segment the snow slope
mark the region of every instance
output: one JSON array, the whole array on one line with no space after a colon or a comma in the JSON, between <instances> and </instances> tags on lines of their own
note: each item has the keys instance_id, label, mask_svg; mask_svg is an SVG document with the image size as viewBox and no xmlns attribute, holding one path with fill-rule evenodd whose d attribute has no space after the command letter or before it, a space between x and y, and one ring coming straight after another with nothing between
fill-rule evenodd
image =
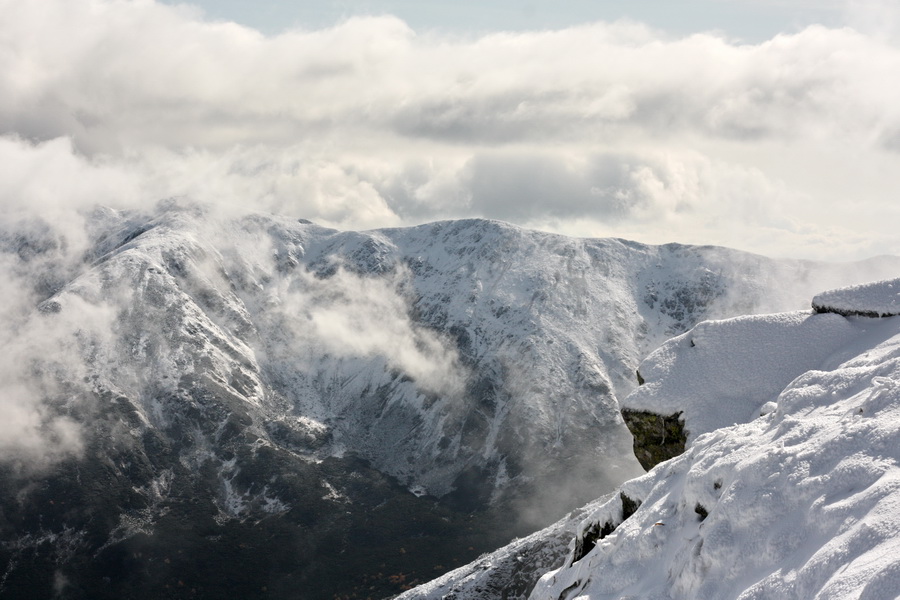
<instances>
[{"instance_id":1,"label":"snow slope","mask_svg":"<svg viewBox=\"0 0 900 600\"><path fill-rule=\"evenodd\" d=\"M538 575L560 565L569 553L570 543L584 517L596 506L592 503L574 511L559 521L537 532L520 539L516 539L499 549L481 556L476 560L397 596L394 600L450 600L502 598L506 600L524 600L534 586Z\"/></svg>"},{"instance_id":2,"label":"snow slope","mask_svg":"<svg viewBox=\"0 0 900 600\"><path fill-rule=\"evenodd\" d=\"M900 590L900 317L874 318L791 313L702 324L662 348L641 366L649 381L624 403L652 408L655 398L663 412L682 407L692 436L686 453L621 486L621 493L641 505L623 521L623 500L617 495L595 509L580 527L589 540L582 555L571 554L564 566L543 576L530 597L535 599L614 598L680 599L719 598L839 598L894 599ZM758 406L769 398L775 403L759 417ZM596 535L605 522L616 528L603 537Z\"/></svg>"}]
</instances>

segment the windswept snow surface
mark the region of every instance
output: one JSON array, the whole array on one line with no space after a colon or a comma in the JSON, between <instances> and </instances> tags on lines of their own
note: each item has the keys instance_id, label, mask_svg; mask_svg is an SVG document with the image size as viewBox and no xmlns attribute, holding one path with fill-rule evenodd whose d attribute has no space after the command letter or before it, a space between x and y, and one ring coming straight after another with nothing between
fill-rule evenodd
<instances>
[{"instance_id":1,"label":"windswept snow surface","mask_svg":"<svg viewBox=\"0 0 900 600\"><path fill-rule=\"evenodd\" d=\"M900 315L900 278L887 281L853 286L827 292L818 295L812 300L813 308L818 312L832 312L844 315L850 315L854 314L873 317L880 317Z\"/></svg>"},{"instance_id":2,"label":"windswept snow surface","mask_svg":"<svg viewBox=\"0 0 900 600\"><path fill-rule=\"evenodd\" d=\"M621 486L622 492L642 505L623 522L620 497L609 499L582 524L582 530L608 521L618 526L583 557L543 576L530 597L536 600L637 598L662 600L718 598L762 599L895 599L900 590L900 317L878 319L792 313L703 324L665 347L641 367L660 379L659 392L639 391L626 404L648 406L653 395L669 389L678 396L669 402L687 401L693 380L695 398L685 406L688 422L700 431L744 413L745 422L694 436L686 453ZM752 420L751 409L772 394L773 410ZM722 403L743 405L727 416L718 406ZM705 419L701 413L705 402L712 417ZM744 371L740 358L754 359Z\"/></svg>"}]
</instances>

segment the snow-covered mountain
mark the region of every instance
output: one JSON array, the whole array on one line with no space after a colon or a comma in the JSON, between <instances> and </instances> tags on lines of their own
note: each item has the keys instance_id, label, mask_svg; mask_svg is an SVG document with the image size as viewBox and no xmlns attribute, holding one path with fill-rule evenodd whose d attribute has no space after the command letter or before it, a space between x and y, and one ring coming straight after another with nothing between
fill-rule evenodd
<instances>
[{"instance_id":1,"label":"snow-covered mountain","mask_svg":"<svg viewBox=\"0 0 900 600\"><path fill-rule=\"evenodd\" d=\"M644 384L622 402L628 408L668 414L680 412L688 434L687 452L622 485L615 493L586 506L554 526L410 592L401 598L494 598L509 580L510 598L525 598L530 567L560 561L539 580L530 597L536 600L631 598L687 599L708 598L843 598L894 599L900 592L900 318L900 278L816 295L815 310L704 322L664 344L640 365ZM564 533L571 532L565 558L560 558Z\"/></svg>"},{"instance_id":2,"label":"snow-covered mountain","mask_svg":"<svg viewBox=\"0 0 900 600\"><path fill-rule=\"evenodd\" d=\"M843 266L769 259L720 248L642 245L620 240L580 240L530 231L491 221L460 221L361 233L326 230L311 223L268 215L223 215L199 206L165 203L149 214L96 209L79 229L41 221L19 221L0 233L8 305L3 316L5 407L23 426L2 429L0 589L5 596L120 597L199 596L288 597L376 596L396 591L467 561L515 534L525 533L642 473L617 402L635 388L638 362L666 339L710 318L797 307L816 290L867 279L871 270L900 267L895 258ZM222 565L236 561L244 568L223 572Z\"/></svg>"}]
</instances>

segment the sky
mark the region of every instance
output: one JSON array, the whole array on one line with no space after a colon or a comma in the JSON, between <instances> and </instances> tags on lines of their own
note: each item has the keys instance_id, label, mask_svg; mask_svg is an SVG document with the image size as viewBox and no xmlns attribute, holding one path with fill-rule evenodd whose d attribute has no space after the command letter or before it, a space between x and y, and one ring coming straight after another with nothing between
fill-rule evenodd
<instances>
[{"instance_id":1,"label":"sky","mask_svg":"<svg viewBox=\"0 0 900 600\"><path fill-rule=\"evenodd\" d=\"M794 32L812 24L843 25L846 4L838 0L805 1L791 0L571 0L564 2L545 0L448 0L424 2L413 0L336 0L313 2L292 0L196 0L190 3L202 10L207 18L222 21L233 21L271 35L298 28L309 29L327 27L352 16L396 15L417 31L432 30L459 33L486 33L496 31L513 31L557 29L593 22L626 19L641 22L676 35L687 35L701 31L718 31L746 41L763 41L779 33ZM183 4L183 0L164 0L171 5Z\"/></svg>"},{"instance_id":2,"label":"sky","mask_svg":"<svg viewBox=\"0 0 900 600\"><path fill-rule=\"evenodd\" d=\"M346 230L401 226L443 219L481 217L577 236L723 245L773 256L841 260L900 253L900 202L900 38L895 3L872 0L649 0L551 3L546 0L482 2L231 0L180 3L149 0L0 0L0 201L6 219L65 220L98 204L120 208L150 207L164 198L183 197L231 210L276 212Z\"/></svg>"}]
</instances>

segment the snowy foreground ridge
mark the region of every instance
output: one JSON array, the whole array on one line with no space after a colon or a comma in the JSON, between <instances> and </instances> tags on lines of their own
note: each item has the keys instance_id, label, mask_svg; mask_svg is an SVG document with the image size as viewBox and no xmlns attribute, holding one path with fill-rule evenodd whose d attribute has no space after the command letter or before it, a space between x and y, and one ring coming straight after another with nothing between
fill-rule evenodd
<instances>
[{"instance_id":1,"label":"snowy foreground ridge","mask_svg":"<svg viewBox=\"0 0 900 600\"><path fill-rule=\"evenodd\" d=\"M539 600L662 599L894 599L900 594L900 316L877 318L810 311L706 321L654 351L639 367L645 383L622 402L623 407L669 414L681 411L688 431L687 452L622 485L617 492L594 502L554 525L401 596L404 600L518 598ZM863 315L899 287L896 280L819 295ZM542 576L528 597L523 570L560 567Z\"/></svg>"},{"instance_id":2,"label":"snowy foreground ridge","mask_svg":"<svg viewBox=\"0 0 900 600\"><path fill-rule=\"evenodd\" d=\"M582 524L582 531L597 538L597 525L610 524L616 528L601 539L588 539L582 546L596 545L580 557L570 554L564 567L543 576L530 597L537 599L675 598L831 598L894 599L900 593L900 319L799 313L704 323L650 355L641 368L648 383L634 394L642 407L663 396L669 381L686 402L689 382L694 380L694 406L685 405L687 429L692 430L687 452L622 485L621 492L598 507ZM884 298L897 288L897 280L867 287L864 295L856 288L818 296L844 301L840 306L867 312L866 298ZM623 497L641 504L635 513L623 521ZM725 411L719 405L722 392L728 404L743 405L740 410ZM714 429L709 414L720 416L722 428ZM743 410L749 422L729 424ZM752 406L760 407L753 419Z\"/></svg>"}]
</instances>

